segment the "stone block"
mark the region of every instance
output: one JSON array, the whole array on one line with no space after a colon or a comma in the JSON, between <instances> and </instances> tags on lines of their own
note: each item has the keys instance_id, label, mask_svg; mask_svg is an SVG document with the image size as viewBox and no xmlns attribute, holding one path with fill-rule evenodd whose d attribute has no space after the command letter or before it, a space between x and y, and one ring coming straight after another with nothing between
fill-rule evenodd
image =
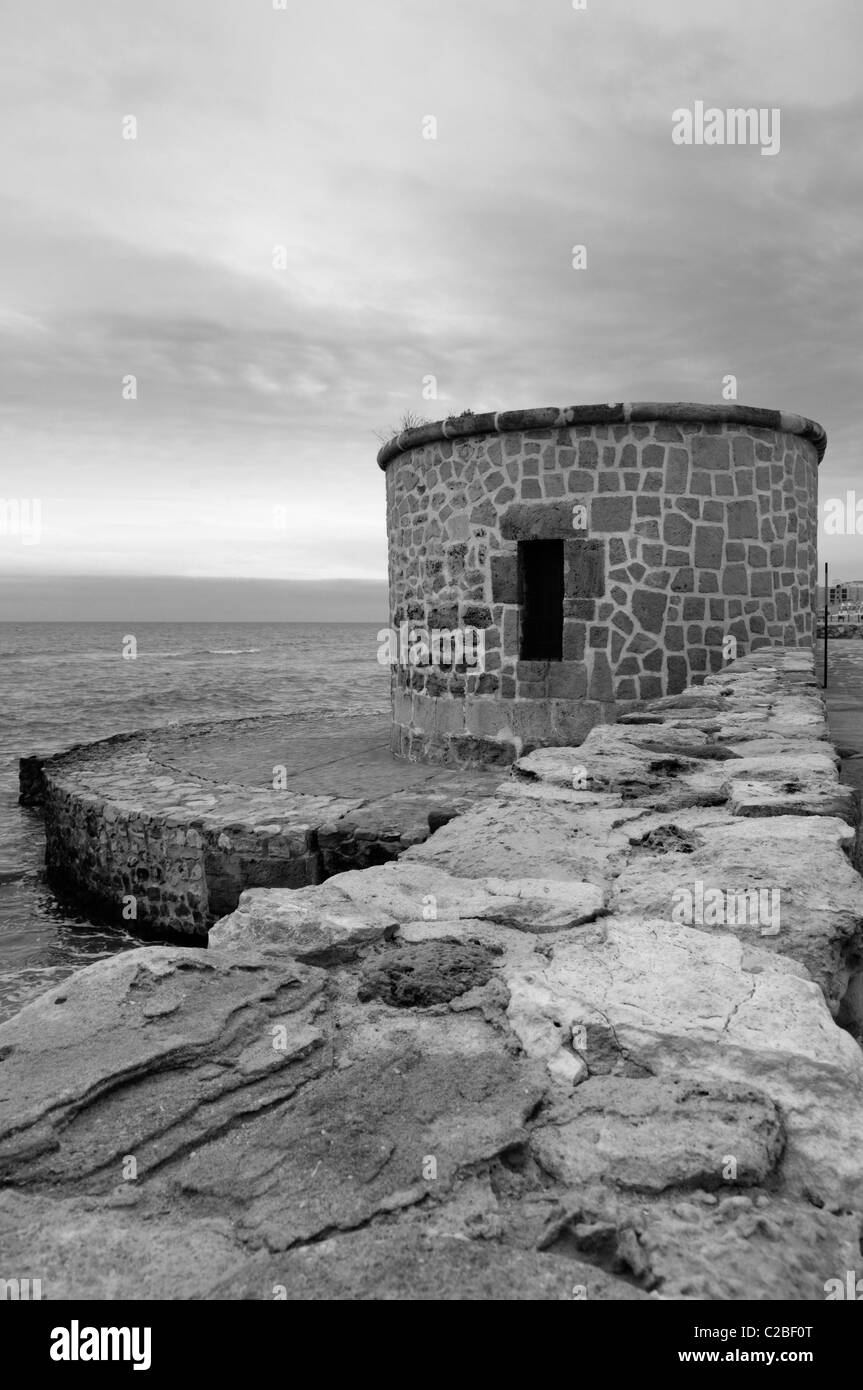
<instances>
[{"instance_id":1,"label":"stone block","mask_svg":"<svg viewBox=\"0 0 863 1390\"><path fill-rule=\"evenodd\" d=\"M578 662L584 659L586 640L586 627L585 623L565 619L563 627L562 654L564 662Z\"/></svg>"},{"instance_id":2,"label":"stone block","mask_svg":"<svg viewBox=\"0 0 863 1390\"><path fill-rule=\"evenodd\" d=\"M502 644L504 655L509 656L517 656L519 652L520 634L520 623L518 608L506 606L503 611L502 624Z\"/></svg>"},{"instance_id":3,"label":"stone block","mask_svg":"<svg viewBox=\"0 0 863 1390\"><path fill-rule=\"evenodd\" d=\"M695 567L700 568L719 569L722 563L723 549L725 534L721 527L700 525L695 528L695 540L694 561Z\"/></svg>"},{"instance_id":4,"label":"stone block","mask_svg":"<svg viewBox=\"0 0 863 1390\"><path fill-rule=\"evenodd\" d=\"M523 502L511 505L501 518L501 534L504 539L515 540L556 539L571 539L573 532L572 504L564 500L540 504Z\"/></svg>"},{"instance_id":5,"label":"stone block","mask_svg":"<svg viewBox=\"0 0 863 1390\"><path fill-rule=\"evenodd\" d=\"M581 439L578 445L578 465L580 469L596 469L598 466L598 448L596 442L591 439Z\"/></svg>"},{"instance_id":6,"label":"stone block","mask_svg":"<svg viewBox=\"0 0 863 1390\"><path fill-rule=\"evenodd\" d=\"M672 694L680 693L686 687L688 678L688 669L686 659L681 656L668 655L667 660L667 675L666 679L667 693Z\"/></svg>"},{"instance_id":7,"label":"stone block","mask_svg":"<svg viewBox=\"0 0 863 1390\"><path fill-rule=\"evenodd\" d=\"M548 691L550 697L575 700L584 698L587 693L587 673L583 663L563 661L559 663L552 663L549 668Z\"/></svg>"},{"instance_id":8,"label":"stone block","mask_svg":"<svg viewBox=\"0 0 863 1390\"><path fill-rule=\"evenodd\" d=\"M746 436L736 436L733 441L732 449L733 453L733 460L735 468L740 467L752 467L754 463L754 441ZM765 446L759 445L759 450Z\"/></svg>"},{"instance_id":9,"label":"stone block","mask_svg":"<svg viewBox=\"0 0 863 1390\"><path fill-rule=\"evenodd\" d=\"M758 514L754 501L747 501L735 500L727 503L727 530L730 538L752 538L757 539L759 535Z\"/></svg>"},{"instance_id":10,"label":"stone block","mask_svg":"<svg viewBox=\"0 0 863 1390\"><path fill-rule=\"evenodd\" d=\"M664 468L666 455L666 450L661 444L648 444L643 447L641 461L643 467L651 469L660 469Z\"/></svg>"},{"instance_id":11,"label":"stone block","mask_svg":"<svg viewBox=\"0 0 863 1390\"><path fill-rule=\"evenodd\" d=\"M692 524L687 518L677 513L667 513L664 518L663 525L663 538L666 544L674 546L687 547L691 541L693 529Z\"/></svg>"},{"instance_id":12,"label":"stone block","mask_svg":"<svg viewBox=\"0 0 863 1390\"><path fill-rule=\"evenodd\" d=\"M672 592L691 593L694 588L694 572L692 568L688 567L681 567L674 575L672 579L671 586Z\"/></svg>"},{"instance_id":13,"label":"stone block","mask_svg":"<svg viewBox=\"0 0 863 1390\"><path fill-rule=\"evenodd\" d=\"M596 651L593 656L593 667L591 672L589 688L589 699L599 701L611 701L614 697L614 689L612 672L608 658L604 652Z\"/></svg>"},{"instance_id":14,"label":"stone block","mask_svg":"<svg viewBox=\"0 0 863 1390\"><path fill-rule=\"evenodd\" d=\"M751 573L749 583L749 592L754 596L759 596L763 597L772 595L774 587L774 575L772 570L758 570Z\"/></svg>"},{"instance_id":15,"label":"stone block","mask_svg":"<svg viewBox=\"0 0 863 1390\"><path fill-rule=\"evenodd\" d=\"M748 580L748 572L746 566L742 564L732 564L727 566L722 576L722 592L726 594L745 594L749 593Z\"/></svg>"},{"instance_id":16,"label":"stone block","mask_svg":"<svg viewBox=\"0 0 863 1390\"><path fill-rule=\"evenodd\" d=\"M671 448L668 453L664 477L664 489L670 495L686 492L689 469L689 456L686 450L682 448Z\"/></svg>"},{"instance_id":17,"label":"stone block","mask_svg":"<svg viewBox=\"0 0 863 1390\"><path fill-rule=\"evenodd\" d=\"M603 542L591 540L570 540L564 543L564 592L566 597L573 598L602 597L605 592L605 547Z\"/></svg>"},{"instance_id":18,"label":"stone block","mask_svg":"<svg viewBox=\"0 0 863 1390\"><path fill-rule=\"evenodd\" d=\"M594 474L581 470L574 470L570 472L568 480L568 489L570 493L588 493L594 490L596 481Z\"/></svg>"},{"instance_id":19,"label":"stone block","mask_svg":"<svg viewBox=\"0 0 863 1390\"><path fill-rule=\"evenodd\" d=\"M632 603L632 613L637 623L647 632L657 633L661 631L668 599L666 594L644 589L635 590Z\"/></svg>"},{"instance_id":20,"label":"stone block","mask_svg":"<svg viewBox=\"0 0 863 1390\"><path fill-rule=\"evenodd\" d=\"M590 514L590 531L595 532L628 532L632 526L633 498L628 495L605 495L592 498ZM570 517L569 535L572 536L571 517Z\"/></svg>"},{"instance_id":21,"label":"stone block","mask_svg":"<svg viewBox=\"0 0 863 1390\"><path fill-rule=\"evenodd\" d=\"M491 581L493 601L499 603L517 604L519 600L518 571L518 558L516 554L509 555L492 555L491 560Z\"/></svg>"},{"instance_id":22,"label":"stone block","mask_svg":"<svg viewBox=\"0 0 863 1390\"><path fill-rule=\"evenodd\" d=\"M693 466L698 469L729 469L729 442L728 437L701 435L693 437L692 444Z\"/></svg>"},{"instance_id":23,"label":"stone block","mask_svg":"<svg viewBox=\"0 0 863 1390\"><path fill-rule=\"evenodd\" d=\"M472 604L465 604L462 608L461 619L463 627L472 627L478 629L484 629L492 626L492 617L489 609L486 605Z\"/></svg>"}]
</instances>

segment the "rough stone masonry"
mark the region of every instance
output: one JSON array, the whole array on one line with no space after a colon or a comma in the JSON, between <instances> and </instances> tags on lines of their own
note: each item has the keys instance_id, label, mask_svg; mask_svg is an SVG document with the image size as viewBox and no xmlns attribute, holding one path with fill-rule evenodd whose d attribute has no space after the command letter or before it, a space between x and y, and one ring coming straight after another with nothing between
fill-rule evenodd
<instances>
[{"instance_id":1,"label":"rough stone masonry","mask_svg":"<svg viewBox=\"0 0 863 1390\"><path fill-rule=\"evenodd\" d=\"M816 577L818 465L827 445L822 426L801 416L735 405L628 403L467 415L406 430L382 448L377 460L386 473L391 625L443 630L473 627L484 631L485 658L482 672L463 665L392 668L393 752L410 758L459 763L509 762L537 745L578 743L595 723L608 723L637 700L675 693L724 664L723 643L731 637L740 656L765 645L804 646L811 644ZM531 584L539 584L539 610L559 612L559 630L530 639Z\"/></svg>"},{"instance_id":2,"label":"rough stone masonry","mask_svg":"<svg viewBox=\"0 0 863 1390\"><path fill-rule=\"evenodd\" d=\"M857 801L840 783L809 651L774 647L753 653L695 686L591 731L580 747L541 749L519 760L499 790L387 865L341 873L314 887L250 890L210 934L209 949L152 947L117 955L77 973L0 1026L0 1249L21 1278L41 1278L45 1298L823 1299L828 1282L859 1270L863 1179L863 1062L853 1001L860 965L863 883L855 869ZM781 930L765 936L756 920L710 927L673 920L676 892L699 881L706 888L778 890Z\"/></svg>"}]
</instances>

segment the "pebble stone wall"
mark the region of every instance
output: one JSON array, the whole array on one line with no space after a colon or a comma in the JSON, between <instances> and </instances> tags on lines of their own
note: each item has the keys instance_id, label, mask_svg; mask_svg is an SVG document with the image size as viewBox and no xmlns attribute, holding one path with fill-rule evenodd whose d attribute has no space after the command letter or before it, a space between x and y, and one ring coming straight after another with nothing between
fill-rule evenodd
<instances>
[{"instance_id":1,"label":"pebble stone wall","mask_svg":"<svg viewBox=\"0 0 863 1390\"><path fill-rule=\"evenodd\" d=\"M510 762L535 746L579 743L598 722L610 722L636 701L676 693L723 666L725 638L735 637L738 657L765 645L806 646L813 641L817 548L817 473L827 442L822 426L801 416L734 405L621 404L460 416L405 431L383 447L377 459L386 476L391 626L446 629L471 626L485 630L484 669L392 666L393 752L412 759L461 763ZM522 612L518 567L518 541L539 539L564 541L563 647L560 661L520 660Z\"/></svg>"}]
</instances>

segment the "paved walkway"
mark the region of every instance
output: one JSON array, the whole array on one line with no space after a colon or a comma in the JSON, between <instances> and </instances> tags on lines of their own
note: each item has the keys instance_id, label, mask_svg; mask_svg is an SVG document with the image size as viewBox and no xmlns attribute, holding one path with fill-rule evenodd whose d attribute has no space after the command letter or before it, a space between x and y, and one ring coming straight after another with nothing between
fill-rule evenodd
<instances>
[{"instance_id":1,"label":"paved walkway","mask_svg":"<svg viewBox=\"0 0 863 1390\"><path fill-rule=\"evenodd\" d=\"M855 788L863 798L863 639L830 640L828 647L828 682L826 692L831 737L842 758L841 781ZM823 641L816 644L816 669L820 683L823 670Z\"/></svg>"},{"instance_id":2,"label":"paved walkway","mask_svg":"<svg viewBox=\"0 0 863 1390\"><path fill-rule=\"evenodd\" d=\"M217 783L273 789L274 768L283 766L288 789L312 795L331 795L372 800L401 791L448 791L463 795L470 786L480 796L500 783L501 771L470 771L395 760L390 753L390 717L377 716L307 720L279 717L215 724L201 731L157 731L149 735L152 760L190 776ZM273 791L274 801L284 795Z\"/></svg>"}]
</instances>

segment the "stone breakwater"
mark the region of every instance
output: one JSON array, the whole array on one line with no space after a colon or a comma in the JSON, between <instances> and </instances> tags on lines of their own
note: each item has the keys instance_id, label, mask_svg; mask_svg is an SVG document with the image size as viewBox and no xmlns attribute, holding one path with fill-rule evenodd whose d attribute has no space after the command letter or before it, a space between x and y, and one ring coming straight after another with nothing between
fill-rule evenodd
<instances>
[{"instance_id":1,"label":"stone breakwater","mask_svg":"<svg viewBox=\"0 0 863 1390\"><path fill-rule=\"evenodd\" d=\"M0 1026L0 1241L10 1270L41 1281L47 1298L824 1299L826 1281L861 1272L863 1053L841 1019L860 964L863 884L853 865L858 806L839 778L809 651L765 648L680 694L655 701L572 748L542 749L520 760L499 790L393 861L296 890L252 888L210 934L208 951L155 945L83 969ZM756 919L709 927L674 920L675 894L696 883L736 894L748 888L779 892L780 931L768 936Z\"/></svg>"},{"instance_id":2,"label":"stone breakwater","mask_svg":"<svg viewBox=\"0 0 863 1390\"><path fill-rule=\"evenodd\" d=\"M205 938L209 925L236 906L242 889L252 886L299 887L319 883L335 872L385 862L426 837L433 826L493 789L500 777L460 773L457 768L422 772L395 764L388 754L389 726L382 719L356 718L313 722L289 716L209 722L114 737L48 758L22 758L19 782L21 804L39 808L45 821L47 871L53 884L108 916L151 931ZM353 794L327 793L327 786L353 789Z\"/></svg>"}]
</instances>

